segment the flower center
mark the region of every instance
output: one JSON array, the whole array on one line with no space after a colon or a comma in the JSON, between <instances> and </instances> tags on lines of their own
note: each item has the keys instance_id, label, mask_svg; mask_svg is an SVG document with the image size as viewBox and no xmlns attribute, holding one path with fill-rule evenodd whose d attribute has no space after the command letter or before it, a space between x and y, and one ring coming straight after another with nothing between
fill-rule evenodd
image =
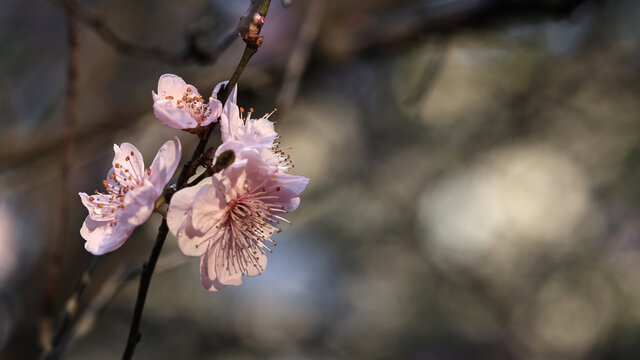
<instances>
[{"instance_id":1,"label":"flower center","mask_svg":"<svg viewBox=\"0 0 640 360\"><path fill-rule=\"evenodd\" d=\"M246 267L252 265L257 268L261 266L258 261L260 256L273 251L266 246L267 241L277 247L277 243L269 237L282 231L278 226L281 221L292 223L279 215L288 213L283 206L276 203L280 198L275 194L280 190L280 186L269 190L263 188L253 191L247 188L245 193L239 195L228 203L227 210L221 221L220 227L216 226L223 232L221 245L224 252L234 258Z\"/></svg>"},{"instance_id":2,"label":"flower center","mask_svg":"<svg viewBox=\"0 0 640 360\"><path fill-rule=\"evenodd\" d=\"M199 123L203 122L211 113L211 111L208 105L204 103L204 99L200 95L196 96L193 91L192 88L188 87L183 95L181 99L177 99L176 106L177 108L188 112L190 116L194 119ZM170 100L174 100L173 96L166 96L165 99Z\"/></svg>"},{"instance_id":3,"label":"flower center","mask_svg":"<svg viewBox=\"0 0 640 360\"><path fill-rule=\"evenodd\" d=\"M135 156L133 152L124 159L132 166L125 168L117 162L106 180L102 180L105 188L105 193L101 193L95 190L93 195L88 198L94 206L92 211L96 214L101 217L103 221L109 221L109 225L113 226L117 225L117 216L124 211L125 206L124 202L126 194L132 190L143 184L145 178L151 174L151 169L146 169L142 174L138 174L131 160L131 156Z\"/></svg>"}]
</instances>

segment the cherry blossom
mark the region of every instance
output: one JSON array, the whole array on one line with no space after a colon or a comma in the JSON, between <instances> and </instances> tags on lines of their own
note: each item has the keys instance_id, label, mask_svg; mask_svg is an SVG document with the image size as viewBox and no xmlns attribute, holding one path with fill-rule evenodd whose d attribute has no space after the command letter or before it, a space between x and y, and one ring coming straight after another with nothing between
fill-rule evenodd
<instances>
[{"instance_id":1,"label":"cherry blossom","mask_svg":"<svg viewBox=\"0 0 640 360\"><path fill-rule=\"evenodd\" d=\"M135 228L145 222L153 212L155 202L163 192L164 187L172 177L180 160L181 152L181 146L178 139L174 138L163 145L159 150L150 168L145 169L142 156L136 147L128 143L114 146L115 155L112 162L113 166L107 175L107 179L103 181L106 192L101 194L96 190L94 194L79 193L82 201L89 212L80 231L81 235L86 241L85 246L86 250L96 255L100 255L115 250L124 244Z\"/></svg>"},{"instance_id":2,"label":"cherry blossom","mask_svg":"<svg viewBox=\"0 0 640 360\"><path fill-rule=\"evenodd\" d=\"M158 93L152 92L154 113L166 125L173 128L195 132L202 127L214 122L218 119L222 110L222 104L217 98L217 90L212 93L207 104L194 86L186 83L181 77L171 74L164 74L159 78L158 85Z\"/></svg>"},{"instance_id":3,"label":"cherry blossom","mask_svg":"<svg viewBox=\"0 0 640 360\"><path fill-rule=\"evenodd\" d=\"M244 109L237 106L237 85L230 94L225 104L220 117L220 122L221 134L223 143L234 141L241 142L247 147L256 149L267 163L280 170L285 172L293 168L290 156L285 154L284 151L291 148L280 148L279 136L274 129L274 123L268 119L273 113L269 113L260 118L252 119L253 109L251 109L244 116ZM216 93L225 82L219 84L214 91ZM215 155L228 149L221 147Z\"/></svg>"},{"instance_id":4,"label":"cherry blossom","mask_svg":"<svg viewBox=\"0 0 640 360\"><path fill-rule=\"evenodd\" d=\"M213 175L211 183L178 191L172 198L167 215L167 223L172 233L177 236L180 249L188 256L201 256L201 282L208 291L216 291L227 285L240 285L242 281L241 276L257 276L265 270L267 263L266 253L271 251L267 245L277 245L270 237L281 230L278 226L282 223L291 223L283 217L290 211L297 209L300 201L299 195L306 188L309 178L282 173L265 162L256 149L246 147L240 142L227 142L226 148L234 150L236 161L221 172Z\"/></svg>"}]
</instances>

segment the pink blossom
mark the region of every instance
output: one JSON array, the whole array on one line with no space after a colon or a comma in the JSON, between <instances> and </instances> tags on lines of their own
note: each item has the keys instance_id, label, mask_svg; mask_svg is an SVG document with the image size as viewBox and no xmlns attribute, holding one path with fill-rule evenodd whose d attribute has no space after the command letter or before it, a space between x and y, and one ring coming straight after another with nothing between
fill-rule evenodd
<instances>
[{"instance_id":1,"label":"pink blossom","mask_svg":"<svg viewBox=\"0 0 640 360\"><path fill-rule=\"evenodd\" d=\"M305 188L309 179L279 172L263 160L258 151L245 147L241 142L229 142L227 148L235 151L236 161L221 172L212 176L212 183L197 187L190 187L177 192L172 198L167 215L168 226L172 233L177 236L180 249L188 256L201 256L201 282L208 291L216 291L227 285L240 285L242 281L241 276L257 276L265 270L267 263L266 253L271 251L267 245L271 243L274 247L277 243L269 238L275 233L281 231L278 225L282 222L290 223L283 216L298 207L300 200L299 195Z\"/></svg>"},{"instance_id":2,"label":"pink blossom","mask_svg":"<svg viewBox=\"0 0 640 360\"><path fill-rule=\"evenodd\" d=\"M107 175L107 179L102 182L107 192L103 193L96 192L91 196L84 193L79 193L82 201L89 213L85 220L80 232L82 236L86 241L85 246L86 250L96 255L100 255L115 250L124 244L135 228L145 222L153 212L155 202L163 192L164 187L172 177L180 160L181 152L181 146L178 139L174 138L163 145L159 150L150 168L144 169L144 163L141 154L132 144L124 143L120 146L114 145L115 156L112 162L113 166Z\"/></svg>"},{"instance_id":3,"label":"pink blossom","mask_svg":"<svg viewBox=\"0 0 640 360\"><path fill-rule=\"evenodd\" d=\"M158 93L152 92L154 113L163 123L172 128L192 131L216 121L222 110L222 104L217 98L217 90L212 94L207 104L194 86L186 83L181 77L171 74L163 74L158 81Z\"/></svg>"},{"instance_id":4,"label":"pink blossom","mask_svg":"<svg viewBox=\"0 0 640 360\"><path fill-rule=\"evenodd\" d=\"M237 106L237 85L230 94L222 111L220 118L220 125L223 144L230 141L242 142L246 147L253 148L258 151L265 161L273 167L285 172L293 167L290 156L286 155L277 140L279 137L274 128L274 123L268 119L273 113L266 114L262 117L257 119L250 118L253 112L252 108L243 118L242 110ZM221 147L216 154L229 149ZM226 83L222 83L217 86L215 91L217 92L220 86Z\"/></svg>"}]
</instances>

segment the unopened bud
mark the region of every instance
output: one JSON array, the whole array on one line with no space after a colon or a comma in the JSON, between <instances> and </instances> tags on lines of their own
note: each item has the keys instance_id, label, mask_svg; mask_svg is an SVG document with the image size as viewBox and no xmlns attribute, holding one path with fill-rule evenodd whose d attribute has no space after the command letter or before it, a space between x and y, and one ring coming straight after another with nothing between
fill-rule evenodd
<instances>
[{"instance_id":1,"label":"unopened bud","mask_svg":"<svg viewBox=\"0 0 640 360\"><path fill-rule=\"evenodd\" d=\"M261 29L265 21L265 17L264 17L258 13L254 13L252 18L250 22L246 26L241 29L240 34L243 40L247 45L249 47L255 49L259 48L262 43L263 38L260 34Z\"/></svg>"},{"instance_id":2,"label":"unopened bud","mask_svg":"<svg viewBox=\"0 0 640 360\"><path fill-rule=\"evenodd\" d=\"M232 150L228 150L223 152L216 158L216 161L213 167L213 173L219 172L220 171L231 165L235 160L235 154Z\"/></svg>"}]
</instances>

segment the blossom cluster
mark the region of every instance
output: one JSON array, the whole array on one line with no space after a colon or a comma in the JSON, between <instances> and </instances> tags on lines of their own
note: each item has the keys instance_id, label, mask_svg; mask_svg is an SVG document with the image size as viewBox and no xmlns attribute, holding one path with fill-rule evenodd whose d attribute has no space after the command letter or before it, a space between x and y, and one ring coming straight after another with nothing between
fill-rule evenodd
<instances>
[{"instance_id":1,"label":"blossom cluster","mask_svg":"<svg viewBox=\"0 0 640 360\"><path fill-rule=\"evenodd\" d=\"M171 198L166 216L168 228L177 238L180 249L186 256L200 256L201 281L206 290L215 291L227 285L238 285L242 283L242 275L253 276L261 274L266 268L267 254L276 243L271 236L281 231L280 224L289 222L285 216L299 206L301 193L308 184L308 178L290 174L293 166L289 157L280 146L279 138L269 118L273 113L255 119L252 111L246 112L237 105L237 87L233 88L223 106L217 95L228 82L218 83L206 104L196 88L175 75L165 74L159 78L157 93L152 91L154 113L167 126L200 135L208 126L219 121L222 144L215 150L214 157L231 150L235 154L233 162L221 170L212 174L209 180L178 190ZM178 165L181 155L180 141L176 138L165 143L158 152L151 166L145 170L141 153L131 144L114 145L115 155L112 168L103 182L105 193L79 194L89 213L81 229L87 251L99 255L121 247L135 229L150 217Z\"/></svg>"}]
</instances>

